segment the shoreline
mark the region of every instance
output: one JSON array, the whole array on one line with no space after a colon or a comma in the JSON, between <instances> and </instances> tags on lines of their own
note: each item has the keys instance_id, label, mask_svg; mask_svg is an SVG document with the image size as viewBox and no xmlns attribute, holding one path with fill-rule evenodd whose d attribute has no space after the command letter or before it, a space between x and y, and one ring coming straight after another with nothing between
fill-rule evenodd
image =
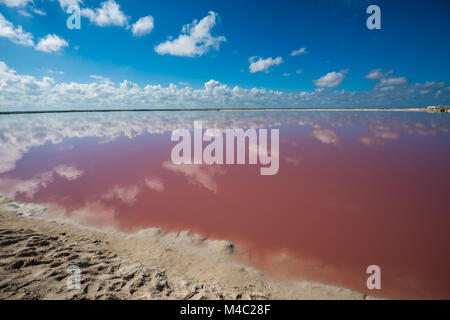
<instances>
[{"instance_id":1,"label":"shoreline","mask_svg":"<svg viewBox=\"0 0 450 320\"><path fill-rule=\"evenodd\" d=\"M373 298L353 290L314 282L297 280L285 281L270 279L262 272L239 262L233 256L236 247L230 241L206 239L199 235L184 231L173 233L167 233L157 227L131 233L88 226L66 217L44 217L40 215L48 209L42 205L24 203L0 196L0 299L178 299L191 300L241 299L245 300L260 299L327 299L336 300L353 299L360 300ZM80 266L81 272L81 290L68 290L66 284L69 274L66 269L72 265Z\"/></svg>"},{"instance_id":2,"label":"shoreline","mask_svg":"<svg viewBox=\"0 0 450 320\"><path fill-rule=\"evenodd\" d=\"M450 107L440 106L431 106L427 107L403 108L294 108L286 108L282 107L276 108L271 107L257 108L253 107L243 108L225 108L227 107L219 108L176 108L134 109L86 109L58 110L24 111L0 111L0 115L17 115L40 114L56 114L79 113L106 113L129 112L209 112L213 111L218 112L257 111L293 111L316 112L328 112L332 111L345 112L413 112L440 113L450 113Z\"/></svg>"}]
</instances>

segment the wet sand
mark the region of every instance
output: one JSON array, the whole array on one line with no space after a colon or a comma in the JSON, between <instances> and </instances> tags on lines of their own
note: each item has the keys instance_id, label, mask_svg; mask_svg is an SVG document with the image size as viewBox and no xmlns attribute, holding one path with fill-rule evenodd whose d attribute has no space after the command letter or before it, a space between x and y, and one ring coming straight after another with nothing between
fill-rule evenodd
<instances>
[{"instance_id":1,"label":"wet sand","mask_svg":"<svg viewBox=\"0 0 450 320\"><path fill-rule=\"evenodd\" d=\"M188 232L166 233L162 230L154 228L132 233L119 232L111 229L98 229L61 217L45 218L40 215L47 209L39 205L23 203L0 196L0 299L194 299L367 299L372 297L348 289L305 281L284 281L269 279L260 271L239 263L234 257L235 247L230 241L210 240ZM66 284L70 274L66 271L70 265L77 265L81 271L81 290L69 290Z\"/></svg>"}]
</instances>

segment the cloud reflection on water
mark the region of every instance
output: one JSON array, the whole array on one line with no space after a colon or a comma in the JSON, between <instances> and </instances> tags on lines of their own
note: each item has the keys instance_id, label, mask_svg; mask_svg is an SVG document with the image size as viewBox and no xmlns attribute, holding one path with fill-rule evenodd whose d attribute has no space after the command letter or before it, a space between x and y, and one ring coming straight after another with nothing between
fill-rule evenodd
<instances>
[{"instance_id":1,"label":"cloud reflection on water","mask_svg":"<svg viewBox=\"0 0 450 320\"><path fill-rule=\"evenodd\" d=\"M413 279L418 279L443 296L442 280L449 272L442 267L449 260L447 205L445 194L449 188L450 174L447 164L450 157L448 146L450 115L415 113L363 112L181 112L165 113L14 116L0 118L0 194L51 205L54 210L90 224L127 229L155 226L176 230L187 229L214 237L251 243L253 256L286 251L306 261L318 261L353 274L376 258L389 272L385 277L388 288L394 286L399 272ZM196 120L202 120L204 128L226 129L231 128L280 128L280 173L270 177L261 177L256 166L194 165L175 166L170 160L170 131L181 128L192 129ZM346 278L345 272L338 274ZM248 146L255 152L255 146Z\"/></svg>"},{"instance_id":2,"label":"cloud reflection on water","mask_svg":"<svg viewBox=\"0 0 450 320\"><path fill-rule=\"evenodd\" d=\"M314 127L311 134L321 141L328 144L339 144L339 138L335 129L344 126L351 125L364 127L368 132L358 137L364 145L380 144L387 139L395 139L403 135L433 135L450 130L450 117L446 115L408 113L368 112L224 112L220 113L202 112L189 112L167 113L159 113L120 114L70 115L12 116L0 118L0 174L14 169L17 162L32 148L42 146L47 143L62 144L61 148L70 148L70 145L64 146L63 141L68 139L94 137L101 139L100 143L111 142L122 136L133 139L145 133L156 134L163 134L179 128L192 129L194 120L203 120L205 128L225 129L230 128L275 128L286 126Z\"/></svg>"}]
</instances>

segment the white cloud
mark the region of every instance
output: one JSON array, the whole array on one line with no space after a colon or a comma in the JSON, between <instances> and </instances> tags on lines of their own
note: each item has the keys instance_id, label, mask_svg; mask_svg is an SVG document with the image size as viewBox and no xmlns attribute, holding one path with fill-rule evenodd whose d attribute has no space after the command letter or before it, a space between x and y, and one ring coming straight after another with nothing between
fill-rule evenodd
<instances>
[{"instance_id":1,"label":"white cloud","mask_svg":"<svg viewBox=\"0 0 450 320\"><path fill-rule=\"evenodd\" d=\"M22 26L16 27L9 21L0 13L0 37L4 37L17 44L28 46L33 46L35 45L32 34L23 30ZM36 50L49 53L54 52L60 51L63 47L68 47L68 42L56 35L52 35L48 34L45 38L40 39L35 48Z\"/></svg>"},{"instance_id":2,"label":"white cloud","mask_svg":"<svg viewBox=\"0 0 450 320\"><path fill-rule=\"evenodd\" d=\"M24 16L29 17L33 17L33 13L43 16L47 15L46 14L46 12L42 10L35 8L31 7L31 8L22 9L18 10L18 13Z\"/></svg>"},{"instance_id":3,"label":"white cloud","mask_svg":"<svg viewBox=\"0 0 450 320\"><path fill-rule=\"evenodd\" d=\"M15 43L27 46L34 46L33 36L30 32L25 32L21 26L16 27L10 22L0 13L0 37L4 37Z\"/></svg>"},{"instance_id":4,"label":"white cloud","mask_svg":"<svg viewBox=\"0 0 450 320\"><path fill-rule=\"evenodd\" d=\"M34 1L32 0L0 0L0 4L4 4L8 7L19 9L17 12L22 15L28 17L32 17L32 13L34 13L40 15L47 15L44 11L39 9L34 6Z\"/></svg>"},{"instance_id":5,"label":"white cloud","mask_svg":"<svg viewBox=\"0 0 450 320\"><path fill-rule=\"evenodd\" d=\"M153 30L154 26L154 20L152 16L147 16L139 19L136 23L132 25L132 31L133 35L137 37L146 35L150 33Z\"/></svg>"},{"instance_id":6,"label":"white cloud","mask_svg":"<svg viewBox=\"0 0 450 320\"><path fill-rule=\"evenodd\" d=\"M34 8L29 9L34 13L42 16L46 16L48 14L44 11L36 8Z\"/></svg>"},{"instance_id":7,"label":"white cloud","mask_svg":"<svg viewBox=\"0 0 450 320\"><path fill-rule=\"evenodd\" d=\"M36 50L48 53L57 52L61 50L65 47L69 46L66 40L65 40L54 34L49 34L44 38L40 39L38 43L35 48Z\"/></svg>"},{"instance_id":8,"label":"white cloud","mask_svg":"<svg viewBox=\"0 0 450 320\"><path fill-rule=\"evenodd\" d=\"M365 77L365 78L373 80L381 79L385 77L386 76L382 73L382 69L378 68L379 69L374 69L369 72Z\"/></svg>"},{"instance_id":9,"label":"white cloud","mask_svg":"<svg viewBox=\"0 0 450 320\"><path fill-rule=\"evenodd\" d=\"M108 83L112 83L109 78L103 76L97 75L90 75L89 77L96 80L100 82Z\"/></svg>"},{"instance_id":10,"label":"white cloud","mask_svg":"<svg viewBox=\"0 0 450 320\"><path fill-rule=\"evenodd\" d=\"M0 110L34 110L45 106L49 109L88 108L128 108L133 105L145 108L175 108L209 107L213 105L219 107L274 107L278 106L293 107L413 107L446 104L450 102L450 87L443 82L433 82L398 85L386 91L390 86L375 85L372 89L358 91L317 89L310 91L302 91L286 92L261 88L244 88L237 86L229 86L216 80L211 80L205 83L203 87L195 89L189 86L179 86L172 84L166 87L158 84L140 86L135 83L125 80L119 83L115 83L111 81L96 80L88 83L57 81L51 77L46 76L39 78L28 75L19 74L4 63L0 61Z\"/></svg>"},{"instance_id":11,"label":"white cloud","mask_svg":"<svg viewBox=\"0 0 450 320\"><path fill-rule=\"evenodd\" d=\"M383 73L381 68L377 68L370 71L365 77L366 78L372 80L378 80L386 78L388 76L393 73L393 70L391 70L385 73Z\"/></svg>"},{"instance_id":12,"label":"white cloud","mask_svg":"<svg viewBox=\"0 0 450 320\"><path fill-rule=\"evenodd\" d=\"M212 28L215 26L217 14L214 12L210 11L208 15L199 21L195 20L190 24L184 25L181 32L182 32L175 40L168 40L156 46L155 51L162 56L166 54L176 56L192 57L201 56L211 49L218 50L221 42L225 42L226 38L222 36L213 37L211 33Z\"/></svg>"},{"instance_id":13,"label":"white cloud","mask_svg":"<svg viewBox=\"0 0 450 320\"><path fill-rule=\"evenodd\" d=\"M317 87L329 88L333 88L339 86L342 82L345 76L345 73L341 71L342 72L331 72L322 77L317 80L313 81Z\"/></svg>"},{"instance_id":14,"label":"white cloud","mask_svg":"<svg viewBox=\"0 0 450 320\"><path fill-rule=\"evenodd\" d=\"M105 26L128 26L128 18L121 9L119 4L118 4L113 0L109 0L102 3L100 7L93 10L89 8L85 8L81 10L81 15L88 18L91 22L98 26L104 27Z\"/></svg>"},{"instance_id":15,"label":"white cloud","mask_svg":"<svg viewBox=\"0 0 450 320\"><path fill-rule=\"evenodd\" d=\"M299 70L296 70L296 74L301 74L303 71L301 69L297 69Z\"/></svg>"},{"instance_id":16,"label":"white cloud","mask_svg":"<svg viewBox=\"0 0 450 320\"><path fill-rule=\"evenodd\" d=\"M32 14L28 12L28 11L24 9L20 9L19 11L18 9L18 13L23 16L28 17L32 17Z\"/></svg>"},{"instance_id":17,"label":"white cloud","mask_svg":"<svg viewBox=\"0 0 450 320\"><path fill-rule=\"evenodd\" d=\"M282 76L284 77L288 77L292 75L289 73L283 73Z\"/></svg>"},{"instance_id":18,"label":"white cloud","mask_svg":"<svg viewBox=\"0 0 450 320\"><path fill-rule=\"evenodd\" d=\"M390 77L392 78L381 79L379 84L382 86L401 85L405 84L409 81L404 77Z\"/></svg>"},{"instance_id":19,"label":"white cloud","mask_svg":"<svg viewBox=\"0 0 450 320\"><path fill-rule=\"evenodd\" d=\"M20 8L26 7L27 5L33 3L33 0L0 0L0 4L1 3L7 6L7 7Z\"/></svg>"},{"instance_id":20,"label":"white cloud","mask_svg":"<svg viewBox=\"0 0 450 320\"><path fill-rule=\"evenodd\" d=\"M64 73L63 71L59 71L50 69L47 69L48 73L55 74L63 75Z\"/></svg>"},{"instance_id":21,"label":"white cloud","mask_svg":"<svg viewBox=\"0 0 450 320\"><path fill-rule=\"evenodd\" d=\"M381 68L373 69L364 77L371 80L378 80L375 85L373 90L386 91L390 91L394 90L397 86L404 86L408 84L408 79L404 77L396 77L392 76L393 70L383 73Z\"/></svg>"},{"instance_id":22,"label":"white cloud","mask_svg":"<svg viewBox=\"0 0 450 320\"><path fill-rule=\"evenodd\" d=\"M297 50L293 50L290 55L291 56L296 56L300 55L305 54L307 53L306 48L307 47L303 47Z\"/></svg>"},{"instance_id":23,"label":"white cloud","mask_svg":"<svg viewBox=\"0 0 450 320\"><path fill-rule=\"evenodd\" d=\"M280 57L278 57L274 59L271 57L264 59L261 57L256 57L254 56L249 58L250 65L249 68L249 72L252 73L261 72L263 71L267 73L272 66L277 66L283 63L283 59Z\"/></svg>"}]
</instances>

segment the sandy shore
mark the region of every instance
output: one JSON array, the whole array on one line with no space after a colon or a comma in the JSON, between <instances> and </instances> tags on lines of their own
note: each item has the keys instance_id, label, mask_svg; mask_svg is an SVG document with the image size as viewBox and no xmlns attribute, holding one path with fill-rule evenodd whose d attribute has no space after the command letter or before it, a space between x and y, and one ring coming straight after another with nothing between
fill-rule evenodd
<instances>
[{"instance_id":1,"label":"sandy shore","mask_svg":"<svg viewBox=\"0 0 450 320\"><path fill-rule=\"evenodd\" d=\"M165 233L160 229L147 229L132 234L110 230L99 230L62 217L41 217L46 208L38 205L21 203L8 198L0 197L0 299L368 299L365 295L351 290L304 281L295 281L283 282L267 279L262 272L238 263L233 259L234 245L227 241L208 240L188 232L172 233ZM81 271L81 290L69 290L66 284L70 274L66 271L70 265L77 265Z\"/></svg>"}]
</instances>

